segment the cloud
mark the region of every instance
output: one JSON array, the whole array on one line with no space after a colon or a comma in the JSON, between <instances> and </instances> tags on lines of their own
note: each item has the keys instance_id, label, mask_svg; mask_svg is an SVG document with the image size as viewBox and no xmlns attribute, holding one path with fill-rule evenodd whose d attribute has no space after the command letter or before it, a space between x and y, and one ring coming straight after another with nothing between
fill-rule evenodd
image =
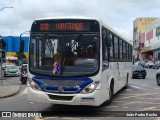
<instances>
[{"instance_id":1,"label":"cloud","mask_svg":"<svg viewBox=\"0 0 160 120\"><path fill-rule=\"evenodd\" d=\"M142 0L138 1L134 0L6 0L2 2L0 2L0 6L1 8L7 6L11 6L15 7L12 9L5 9L0 11L1 18L0 21L0 34L3 35L19 35L23 32L30 29L32 22L37 18L47 17L64 16L79 16L96 17L101 19L112 28L116 29L117 32L123 34L125 38L132 39L133 27L133 21L138 17L154 17L159 16L160 12L160 1L158 0L154 0L154 2L153 2L149 0Z\"/></svg>"}]
</instances>

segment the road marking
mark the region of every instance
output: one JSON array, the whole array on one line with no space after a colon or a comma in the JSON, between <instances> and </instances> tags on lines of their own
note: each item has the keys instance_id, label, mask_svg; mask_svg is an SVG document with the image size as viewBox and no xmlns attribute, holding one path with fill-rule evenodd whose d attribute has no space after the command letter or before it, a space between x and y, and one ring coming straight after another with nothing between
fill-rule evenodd
<instances>
[{"instance_id":1,"label":"road marking","mask_svg":"<svg viewBox=\"0 0 160 120\"><path fill-rule=\"evenodd\" d=\"M136 103L140 104L144 102L139 101L135 101L133 102L129 102L121 105L125 105L134 104L138 104Z\"/></svg>"},{"instance_id":2,"label":"road marking","mask_svg":"<svg viewBox=\"0 0 160 120\"><path fill-rule=\"evenodd\" d=\"M27 94L28 92L26 87L21 93L22 94Z\"/></svg>"},{"instance_id":3,"label":"road marking","mask_svg":"<svg viewBox=\"0 0 160 120\"><path fill-rule=\"evenodd\" d=\"M107 106L107 108L116 108L118 106Z\"/></svg>"},{"instance_id":4,"label":"road marking","mask_svg":"<svg viewBox=\"0 0 160 120\"><path fill-rule=\"evenodd\" d=\"M137 111L145 111L150 110L154 110L158 107L147 107L149 108L144 108Z\"/></svg>"},{"instance_id":5,"label":"road marking","mask_svg":"<svg viewBox=\"0 0 160 120\"><path fill-rule=\"evenodd\" d=\"M160 103L147 102L143 101L136 101L132 102L129 102L122 105L136 104L145 104L150 105L148 104L153 105L160 105Z\"/></svg>"},{"instance_id":6,"label":"road marking","mask_svg":"<svg viewBox=\"0 0 160 120\"><path fill-rule=\"evenodd\" d=\"M34 102L30 102L30 104L34 104Z\"/></svg>"},{"instance_id":7,"label":"road marking","mask_svg":"<svg viewBox=\"0 0 160 120\"><path fill-rule=\"evenodd\" d=\"M129 91L133 91L134 90L128 89L125 90Z\"/></svg>"},{"instance_id":8,"label":"road marking","mask_svg":"<svg viewBox=\"0 0 160 120\"><path fill-rule=\"evenodd\" d=\"M148 94L144 93L130 93L132 94L126 93L122 93L124 94L119 94L119 96L123 96L134 95L157 95L155 94L159 95L159 93L146 93Z\"/></svg>"},{"instance_id":9,"label":"road marking","mask_svg":"<svg viewBox=\"0 0 160 120\"><path fill-rule=\"evenodd\" d=\"M160 88L159 87L155 87L153 88L152 86L146 85L140 85L141 87L136 86L132 85L130 85L131 87L139 89L148 90L152 90L150 89L151 87L153 91L153 89L156 90L160 90ZM145 89L144 87L148 87L148 89ZM143 87L143 88L142 88L142 87Z\"/></svg>"},{"instance_id":10,"label":"road marking","mask_svg":"<svg viewBox=\"0 0 160 120\"><path fill-rule=\"evenodd\" d=\"M122 108L126 109L130 108L125 106Z\"/></svg>"},{"instance_id":11,"label":"road marking","mask_svg":"<svg viewBox=\"0 0 160 120\"><path fill-rule=\"evenodd\" d=\"M130 94L130 96L123 97L117 98L115 99L118 100L130 98L136 98L144 96L150 95L152 94ZM129 95L128 93L127 95ZM157 92L157 94L158 94L158 93Z\"/></svg>"},{"instance_id":12,"label":"road marking","mask_svg":"<svg viewBox=\"0 0 160 120\"><path fill-rule=\"evenodd\" d=\"M116 100L111 101L114 102L123 102L125 101L121 101L114 99Z\"/></svg>"},{"instance_id":13,"label":"road marking","mask_svg":"<svg viewBox=\"0 0 160 120\"><path fill-rule=\"evenodd\" d=\"M144 89L142 88L137 86L131 85L129 86L135 88L140 89Z\"/></svg>"},{"instance_id":14,"label":"road marking","mask_svg":"<svg viewBox=\"0 0 160 120\"><path fill-rule=\"evenodd\" d=\"M149 86L147 85L139 85L142 86Z\"/></svg>"},{"instance_id":15,"label":"road marking","mask_svg":"<svg viewBox=\"0 0 160 120\"><path fill-rule=\"evenodd\" d=\"M153 86L147 85L141 85L139 86L151 87L153 89L156 89L160 90L160 88L159 87L155 87L153 88Z\"/></svg>"},{"instance_id":16,"label":"road marking","mask_svg":"<svg viewBox=\"0 0 160 120\"><path fill-rule=\"evenodd\" d=\"M38 116L34 117L35 120L45 120L38 117Z\"/></svg>"},{"instance_id":17,"label":"road marking","mask_svg":"<svg viewBox=\"0 0 160 120\"><path fill-rule=\"evenodd\" d=\"M160 90L160 88L155 88L153 89Z\"/></svg>"}]
</instances>

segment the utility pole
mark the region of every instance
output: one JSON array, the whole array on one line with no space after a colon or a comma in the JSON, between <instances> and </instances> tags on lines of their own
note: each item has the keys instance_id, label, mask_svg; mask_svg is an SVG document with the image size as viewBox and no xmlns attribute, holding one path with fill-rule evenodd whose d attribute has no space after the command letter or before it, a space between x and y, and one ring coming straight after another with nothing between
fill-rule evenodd
<instances>
[{"instance_id":1,"label":"utility pole","mask_svg":"<svg viewBox=\"0 0 160 120\"><path fill-rule=\"evenodd\" d=\"M1 70L0 68L1 72L1 79L0 77L1 81L1 85L3 85L2 72L2 37L0 35L0 43L1 55Z\"/></svg>"},{"instance_id":2,"label":"utility pole","mask_svg":"<svg viewBox=\"0 0 160 120\"><path fill-rule=\"evenodd\" d=\"M2 73L3 75L2 70L2 37L0 35L0 43L1 55L0 54L1 60L1 69L0 67L1 75L0 79L1 81L1 85L3 85L3 79L5 78L2 78ZM1 11L8 8L14 8L12 7L8 6L10 7L4 7L0 8L0 12Z\"/></svg>"}]
</instances>

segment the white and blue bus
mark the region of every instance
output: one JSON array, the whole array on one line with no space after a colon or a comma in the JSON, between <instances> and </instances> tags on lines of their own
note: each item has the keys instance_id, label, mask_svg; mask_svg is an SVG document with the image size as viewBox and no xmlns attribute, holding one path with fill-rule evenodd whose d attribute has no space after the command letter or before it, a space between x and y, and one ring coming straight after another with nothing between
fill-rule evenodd
<instances>
[{"instance_id":1,"label":"white and blue bus","mask_svg":"<svg viewBox=\"0 0 160 120\"><path fill-rule=\"evenodd\" d=\"M28 93L28 100L34 102L50 103L57 104L78 105L82 105L99 106L106 102L111 102L114 94L121 89L127 87L128 83L129 75L131 71L132 61L132 45L123 37L106 25L99 19L87 18L67 18L47 18L37 19L33 22L30 33L29 52L29 70Z\"/></svg>"}]
</instances>

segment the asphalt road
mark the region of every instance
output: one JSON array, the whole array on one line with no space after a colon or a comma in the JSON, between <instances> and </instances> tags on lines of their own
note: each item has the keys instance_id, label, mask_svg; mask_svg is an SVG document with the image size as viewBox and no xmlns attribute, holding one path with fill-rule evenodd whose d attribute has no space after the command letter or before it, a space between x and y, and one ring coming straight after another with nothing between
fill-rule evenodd
<instances>
[{"instance_id":1,"label":"asphalt road","mask_svg":"<svg viewBox=\"0 0 160 120\"><path fill-rule=\"evenodd\" d=\"M113 100L111 104L98 107L83 106L79 106L57 105L50 104L34 103L29 103L27 100L27 94L26 85L20 83L19 78L17 77L8 77L6 78L6 82L16 85L20 85L21 89L19 93L16 95L12 97L1 99L0 100L0 111L38 111L42 113L44 117L40 118L39 117L33 118L28 118L31 119L43 120L60 119L86 119L84 120L91 119L103 119L105 120L107 116L107 119L123 119L121 120L128 119L135 119L137 118L129 117L118 117L112 118L115 116L123 116L127 114L132 113L132 111L137 111L137 113L143 111L150 111L154 113L156 113L156 111L160 111L160 88L156 83L156 77L155 79L156 70L151 69L147 69L147 74L146 79L130 79L129 82L129 86L126 90L122 90L115 95ZM158 119L160 118L154 116L152 113L153 117L138 117L137 119L144 119L144 120Z\"/></svg>"}]
</instances>

